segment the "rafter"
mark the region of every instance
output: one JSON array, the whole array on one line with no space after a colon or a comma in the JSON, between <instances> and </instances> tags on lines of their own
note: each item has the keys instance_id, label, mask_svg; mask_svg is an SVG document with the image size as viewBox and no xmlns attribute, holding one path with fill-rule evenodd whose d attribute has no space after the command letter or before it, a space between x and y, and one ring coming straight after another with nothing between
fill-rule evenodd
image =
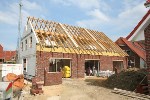
<instances>
[{"instance_id":1,"label":"rafter","mask_svg":"<svg viewBox=\"0 0 150 100\"><path fill-rule=\"evenodd\" d=\"M73 52L79 54L95 54L97 55L106 54L106 52L114 54L114 55L127 56L127 54L120 49L122 48L120 48L107 37L104 33L87 29L79 27L72 26L55 22L41 19L32 17L28 17L27 22L30 21L33 28L38 38L40 46L43 48L47 45L51 45L49 47L56 51L59 49L56 48L63 48L59 50L65 50L65 52Z\"/></svg>"}]
</instances>

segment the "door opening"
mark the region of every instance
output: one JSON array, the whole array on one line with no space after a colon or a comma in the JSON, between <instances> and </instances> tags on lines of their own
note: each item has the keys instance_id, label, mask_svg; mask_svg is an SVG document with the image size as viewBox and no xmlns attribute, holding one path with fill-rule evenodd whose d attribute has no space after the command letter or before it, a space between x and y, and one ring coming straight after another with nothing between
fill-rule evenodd
<instances>
[{"instance_id":1,"label":"door opening","mask_svg":"<svg viewBox=\"0 0 150 100\"><path fill-rule=\"evenodd\" d=\"M100 65L99 60L85 60L85 75L88 76L96 76L100 69Z\"/></svg>"},{"instance_id":2,"label":"door opening","mask_svg":"<svg viewBox=\"0 0 150 100\"><path fill-rule=\"evenodd\" d=\"M124 66L123 65L123 61L113 61L113 71L115 71L115 74L119 73L122 69L123 71Z\"/></svg>"}]
</instances>

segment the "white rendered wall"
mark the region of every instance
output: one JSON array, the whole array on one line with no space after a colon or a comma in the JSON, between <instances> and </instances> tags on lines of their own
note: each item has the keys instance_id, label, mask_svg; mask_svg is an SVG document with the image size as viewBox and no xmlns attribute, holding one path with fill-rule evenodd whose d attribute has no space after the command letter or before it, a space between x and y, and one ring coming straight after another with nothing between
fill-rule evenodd
<instances>
[{"instance_id":1,"label":"white rendered wall","mask_svg":"<svg viewBox=\"0 0 150 100\"><path fill-rule=\"evenodd\" d=\"M136 41L145 40L144 31L145 30L141 30L140 32L139 30L139 33L135 35L131 41Z\"/></svg>"},{"instance_id":2,"label":"white rendered wall","mask_svg":"<svg viewBox=\"0 0 150 100\"><path fill-rule=\"evenodd\" d=\"M26 59L27 66L26 69L26 74L29 76L35 76L35 71L36 67L35 69L36 65L36 43L38 42L33 29L32 28L32 27L30 23L30 21L27 26L26 25L22 36L21 43L20 42L21 46L23 41L23 52L20 47L20 63L24 64L23 63L23 59ZM30 36L31 38L32 36L32 47L29 47ZM26 50L25 46L26 48L26 44L25 42L27 39L27 50ZM32 29L32 31L30 30Z\"/></svg>"},{"instance_id":3,"label":"white rendered wall","mask_svg":"<svg viewBox=\"0 0 150 100\"><path fill-rule=\"evenodd\" d=\"M150 21L150 14L138 28L134 33L128 40L130 41L134 41L145 40L144 33L145 28L149 25Z\"/></svg>"}]
</instances>

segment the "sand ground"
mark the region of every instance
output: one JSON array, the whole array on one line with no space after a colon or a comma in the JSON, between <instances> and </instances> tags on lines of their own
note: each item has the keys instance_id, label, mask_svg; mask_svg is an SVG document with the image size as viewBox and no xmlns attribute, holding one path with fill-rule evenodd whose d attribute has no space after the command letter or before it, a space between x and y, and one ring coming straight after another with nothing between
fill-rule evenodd
<instances>
[{"instance_id":1,"label":"sand ground","mask_svg":"<svg viewBox=\"0 0 150 100\"><path fill-rule=\"evenodd\" d=\"M30 88L31 84L32 83L28 82L26 87L23 90L21 94L20 100L139 100L137 99L128 97L117 94L115 94L111 92L113 90L109 89L108 89L100 85L103 80L105 80L105 78L93 77L88 77L84 79L63 79L63 83L59 85L47 86L43 86L44 94L38 95L32 96L34 95L30 95Z\"/></svg>"}]
</instances>

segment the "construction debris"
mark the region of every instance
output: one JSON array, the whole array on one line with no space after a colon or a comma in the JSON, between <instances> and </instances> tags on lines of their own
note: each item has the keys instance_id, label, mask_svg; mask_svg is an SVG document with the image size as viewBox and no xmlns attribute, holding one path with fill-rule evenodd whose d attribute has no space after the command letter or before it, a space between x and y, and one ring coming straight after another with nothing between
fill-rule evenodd
<instances>
[{"instance_id":1,"label":"construction debris","mask_svg":"<svg viewBox=\"0 0 150 100\"><path fill-rule=\"evenodd\" d=\"M21 90L24 86L24 77L21 73L21 75L17 75L13 73L8 73L3 79L3 81L7 82L5 81L9 82L13 82L13 92L15 92Z\"/></svg>"},{"instance_id":2,"label":"construction debris","mask_svg":"<svg viewBox=\"0 0 150 100\"><path fill-rule=\"evenodd\" d=\"M33 78L32 81L32 86L30 90L30 94L34 95L37 94L43 94L44 92L42 89L42 87L44 83L42 82L36 82L36 79Z\"/></svg>"},{"instance_id":3,"label":"construction debris","mask_svg":"<svg viewBox=\"0 0 150 100\"><path fill-rule=\"evenodd\" d=\"M120 89L114 88L115 89L111 92L118 94L130 97L142 100L150 100L150 96L148 95L146 95L138 93L133 92Z\"/></svg>"},{"instance_id":4,"label":"construction debris","mask_svg":"<svg viewBox=\"0 0 150 100\"><path fill-rule=\"evenodd\" d=\"M146 70L139 69L135 68L130 68L125 70L124 70L121 72L117 74L115 74L109 77L104 83L105 83L104 85L109 88L118 88L130 91L134 91L142 80L143 80L142 84L147 84L147 80L145 79L144 81L143 79L146 75L147 71L146 73Z\"/></svg>"}]
</instances>

